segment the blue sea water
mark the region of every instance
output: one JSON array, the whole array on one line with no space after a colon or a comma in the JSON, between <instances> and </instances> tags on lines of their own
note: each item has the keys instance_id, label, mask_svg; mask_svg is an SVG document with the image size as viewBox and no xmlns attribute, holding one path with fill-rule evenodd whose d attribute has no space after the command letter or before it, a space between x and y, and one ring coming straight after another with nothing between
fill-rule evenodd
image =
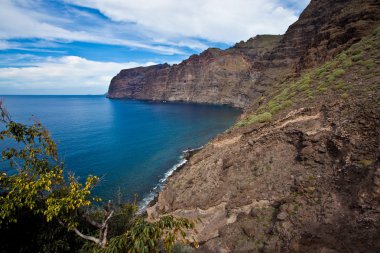
<instances>
[{"instance_id":1,"label":"blue sea water","mask_svg":"<svg viewBox=\"0 0 380 253\"><path fill-rule=\"evenodd\" d=\"M176 164L183 162L180 157L183 150L202 146L215 136L230 127L241 111L223 106L170 103L157 103L129 100L111 100L101 96L0 96L5 106L12 116L13 120L29 124L33 124L33 116L48 128L58 145L60 157L65 163L66 170L74 172L76 176L84 178L89 174L100 176L102 179L93 192L104 200L116 198L119 188L125 199L132 200L134 193L138 193L141 203L146 203L160 187L157 187L170 173Z\"/></svg>"}]
</instances>

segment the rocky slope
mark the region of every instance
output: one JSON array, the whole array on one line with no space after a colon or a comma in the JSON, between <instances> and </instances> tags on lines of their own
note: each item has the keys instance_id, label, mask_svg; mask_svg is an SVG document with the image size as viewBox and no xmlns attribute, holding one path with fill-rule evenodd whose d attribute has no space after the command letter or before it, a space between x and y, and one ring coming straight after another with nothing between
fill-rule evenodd
<instances>
[{"instance_id":1,"label":"rocky slope","mask_svg":"<svg viewBox=\"0 0 380 253\"><path fill-rule=\"evenodd\" d=\"M186 249L186 252L348 252L380 252L380 67L380 25L377 30L324 64L301 73L298 77L291 78L270 88L262 99L251 105L233 128L217 137L189 159L187 164L172 176L155 204L147 210L149 220L161 215L170 214L195 220L197 232L195 236L202 246L197 250Z\"/></svg>"},{"instance_id":2,"label":"rocky slope","mask_svg":"<svg viewBox=\"0 0 380 253\"><path fill-rule=\"evenodd\" d=\"M180 64L170 65L166 64L123 70L112 79L108 93L108 98L126 98L177 101L222 104L227 104L239 107L245 107L249 105L259 97L274 83L298 73L306 68L314 66L332 57L348 47L367 33L379 19L379 0L353 0L347 1L313 0L301 15L299 20L289 28L284 36L258 36L247 41L238 43L233 47L227 50L209 49L198 55L194 55Z\"/></svg>"},{"instance_id":3,"label":"rocky slope","mask_svg":"<svg viewBox=\"0 0 380 253\"><path fill-rule=\"evenodd\" d=\"M320 252L326 253L343 252L380 252L380 36L380 0L312 0L297 22L293 24L283 36L258 36L226 50L210 49L179 64L171 66L167 64L121 71L111 82L109 96L113 98L124 97L141 99L172 100L211 103L228 104L244 108L244 113L236 124L190 157L188 163L172 176L154 204L147 209L148 219L153 220L162 215L170 214L194 219L197 229L195 236L202 246L198 250L186 249L186 252Z\"/></svg>"}]
</instances>

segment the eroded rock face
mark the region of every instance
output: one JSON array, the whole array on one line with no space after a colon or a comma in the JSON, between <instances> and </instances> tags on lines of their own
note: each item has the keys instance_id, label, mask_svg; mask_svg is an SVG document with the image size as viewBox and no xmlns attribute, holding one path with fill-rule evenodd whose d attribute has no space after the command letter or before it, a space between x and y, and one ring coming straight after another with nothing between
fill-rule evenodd
<instances>
[{"instance_id":1,"label":"eroded rock face","mask_svg":"<svg viewBox=\"0 0 380 253\"><path fill-rule=\"evenodd\" d=\"M159 194L157 203L148 209L148 217L153 220L164 214L171 214L178 217L185 217L196 221L197 238L202 244L200 252L378 252L380 248L380 210L379 193L380 139L380 110L373 110L372 101L335 102L333 95L304 108L299 108L291 111L273 123L240 129L221 135L210 143L202 150L192 156L186 166L171 177L164 191Z\"/></svg>"},{"instance_id":2,"label":"eroded rock face","mask_svg":"<svg viewBox=\"0 0 380 253\"><path fill-rule=\"evenodd\" d=\"M270 86L290 75L294 75L306 68L314 66L332 57L360 39L362 35L367 33L380 18L380 4L378 0L312 0L310 4L301 15L299 20L290 27L284 36L278 36L262 35L237 44L228 50L209 49L198 55L194 55L180 64L170 65L166 64L123 70L112 79L108 93L108 98L125 98L223 104L244 108L261 96Z\"/></svg>"},{"instance_id":3,"label":"eroded rock face","mask_svg":"<svg viewBox=\"0 0 380 253\"><path fill-rule=\"evenodd\" d=\"M191 102L221 104L228 104L238 107L242 107L254 99L261 95L260 90L254 90L252 83L256 82L260 77L260 73L251 72L251 62L240 54L232 54L216 49L209 49L198 56L196 55L177 65L170 66L166 64L142 68L129 69L121 71L111 82L108 94L109 98L128 98Z\"/></svg>"},{"instance_id":4,"label":"eroded rock face","mask_svg":"<svg viewBox=\"0 0 380 253\"><path fill-rule=\"evenodd\" d=\"M300 71L306 68L312 67L333 57L359 40L372 29L377 24L380 19L379 14L380 2L376 0L313 0L300 16L299 20L290 26L277 47L266 56L278 65L294 65L296 71Z\"/></svg>"}]
</instances>

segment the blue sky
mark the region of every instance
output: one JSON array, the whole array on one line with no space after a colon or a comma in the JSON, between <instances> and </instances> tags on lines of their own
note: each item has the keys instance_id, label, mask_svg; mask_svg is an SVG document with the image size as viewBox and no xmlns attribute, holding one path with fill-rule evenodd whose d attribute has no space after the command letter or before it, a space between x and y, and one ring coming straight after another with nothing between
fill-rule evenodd
<instances>
[{"instance_id":1,"label":"blue sky","mask_svg":"<svg viewBox=\"0 0 380 253\"><path fill-rule=\"evenodd\" d=\"M258 34L282 34L298 17L301 12L308 4L309 0L175 0L4 0L0 0L0 94L104 94L107 90L111 78L122 69L167 62L171 64L179 62L210 47L226 48L241 40L246 40Z\"/></svg>"}]
</instances>

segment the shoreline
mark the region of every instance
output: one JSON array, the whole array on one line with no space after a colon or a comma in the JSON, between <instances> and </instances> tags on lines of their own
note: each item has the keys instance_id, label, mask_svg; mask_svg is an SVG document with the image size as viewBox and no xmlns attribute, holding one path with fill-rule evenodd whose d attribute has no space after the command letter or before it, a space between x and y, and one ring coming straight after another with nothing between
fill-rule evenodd
<instances>
[{"instance_id":1,"label":"shoreline","mask_svg":"<svg viewBox=\"0 0 380 253\"><path fill-rule=\"evenodd\" d=\"M200 147L192 149L187 149L183 151L179 158L179 162L172 166L164 175L159 181L144 198L140 201L139 202L138 207L138 212L139 214L143 214L145 213L147 208L152 206L157 202L159 193L162 192L169 178L173 176L174 174L179 172L186 164L191 157L196 153L205 147L203 146Z\"/></svg>"},{"instance_id":2,"label":"shoreline","mask_svg":"<svg viewBox=\"0 0 380 253\"><path fill-rule=\"evenodd\" d=\"M152 99L143 99L139 98L123 97L111 97L107 95L104 97L111 100L122 100L139 101L147 103L170 104L182 104L199 105L214 106L223 107L227 107L232 108L238 110L242 112L244 110L245 106L238 106L233 104L223 103L225 104L220 103L204 102L200 102L181 100L172 100Z\"/></svg>"}]
</instances>

